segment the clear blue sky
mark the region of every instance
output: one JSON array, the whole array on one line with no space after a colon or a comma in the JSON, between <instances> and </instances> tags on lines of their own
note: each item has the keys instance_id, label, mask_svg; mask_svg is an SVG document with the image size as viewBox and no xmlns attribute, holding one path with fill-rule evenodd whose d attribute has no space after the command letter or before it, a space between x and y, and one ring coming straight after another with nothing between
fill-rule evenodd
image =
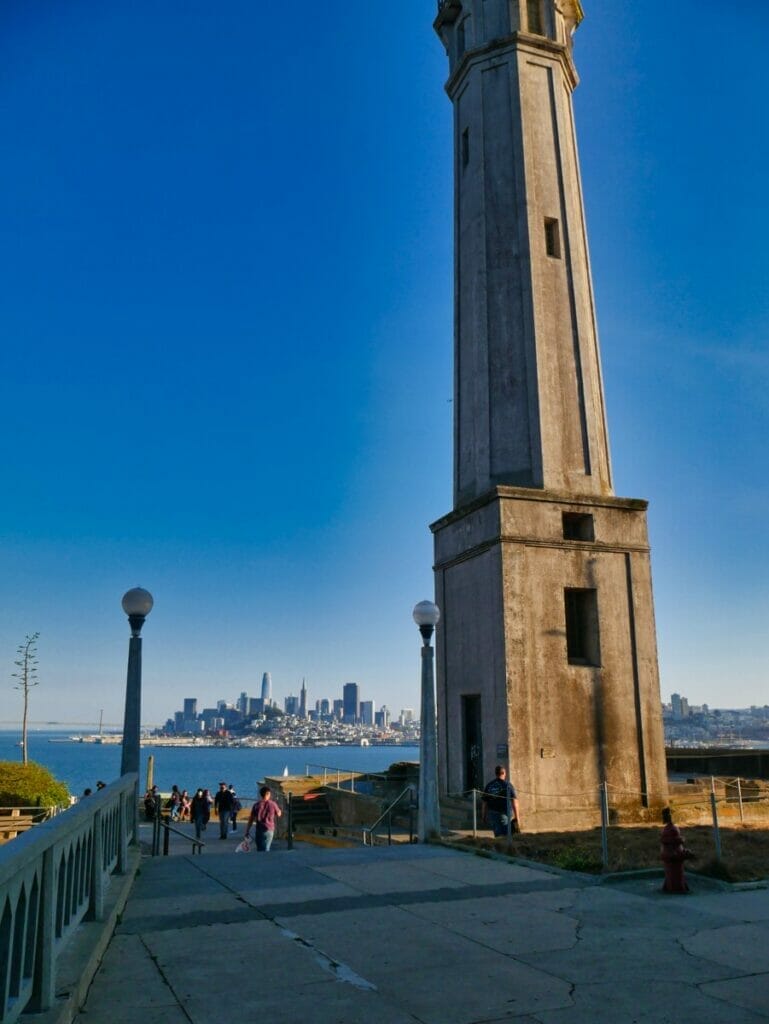
<instances>
[{"instance_id":1,"label":"clear blue sky","mask_svg":"<svg viewBox=\"0 0 769 1024\"><path fill-rule=\"evenodd\" d=\"M5 0L0 11L0 320L3 336L0 372L0 659L7 681L0 690L0 720L17 718L21 701L10 685L14 650L26 632L40 630L40 680L31 717L121 720L128 627L119 606L124 589L139 584L153 591L157 604L145 627L145 721L162 720L192 694L204 702L257 691L263 670L271 670L276 696L296 691L306 675L310 699L338 696L345 680L359 681L363 696L398 709L417 704L418 636L409 616L414 602L432 594L430 523L451 507L452 242L451 113L431 0L254 3L250 0L41 4ZM733 12L715 0L631 3L588 0L575 51L582 82L575 96L617 493L649 499L663 696L675 690L720 707L766 702L769 554L767 462L769 355L766 68L753 46L769 37L769 4L748 0Z\"/></svg>"}]
</instances>

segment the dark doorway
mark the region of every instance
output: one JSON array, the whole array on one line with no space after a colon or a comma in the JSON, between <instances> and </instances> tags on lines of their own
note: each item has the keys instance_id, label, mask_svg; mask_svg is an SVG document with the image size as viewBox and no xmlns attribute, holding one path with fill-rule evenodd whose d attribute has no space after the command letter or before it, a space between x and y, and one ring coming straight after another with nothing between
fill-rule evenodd
<instances>
[{"instance_id":1,"label":"dark doorway","mask_svg":"<svg viewBox=\"0 0 769 1024\"><path fill-rule=\"evenodd\" d=\"M464 765L464 790L474 789L482 790L484 785L483 778L483 760L481 722L481 695L462 696L462 714Z\"/></svg>"}]
</instances>

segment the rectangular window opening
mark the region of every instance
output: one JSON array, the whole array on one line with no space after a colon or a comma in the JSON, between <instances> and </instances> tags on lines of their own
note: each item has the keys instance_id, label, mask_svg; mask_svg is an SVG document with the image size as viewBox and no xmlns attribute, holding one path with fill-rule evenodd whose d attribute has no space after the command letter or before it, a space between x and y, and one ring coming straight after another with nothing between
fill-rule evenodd
<instances>
[{"instance_id":1,"label":"rectangular window opening","mask_svg":"<svg viewBox=\"0 0 769 1024\"><path fill-rule=\"evenodd\" d=\"M557 219L551 218L545 218L544 225L545 234L546 254L551 257L556 258L561 258L561 249L559 223Z\"/></svg>"},{"instance_id":2,"label":"rectangular window opening","mask_svg":"<svg viewBox=\"0 0 769 1024\"><path fill-rule=\"evenodd\" d=\"M594 521L592 514L574 513L562 513L563 533L563 538L567 540L573 540L591 542L595 540Z\"/></svg>"},{"instance_id":3,"label":"rectangular window opening","mask_svg":"<svg viewBox=\"0 0 769 1024\"><path fill-rule=\"evenodd\" d=\"M543 35L543 25L541 0L527 0L528 30L531 34Z\"/></svg>"},{"instance_id":4,"label":"rectangular window opening","mask_svg":"<svg viewBox=\"0 0 769 1024\"><path fill-rule=\"evenodd\" d=\"M457 28L456 45L456 56L458 61L464 55L466 48L466 24L467 18L463 18L458 24Z\"/></svg>"},{"instance_id":5,"label":"rectangular window opening","mask_svg":"<svg viewBox=\"0 0 769 1024\"><path fill-rule=\"evenodd\" d=\"M461 142L461 151L462 167L468 167L470 153L469 136L469 128L465 128L462 133Z\"/></svg>"},{"instance_id":6,"label":"rectangular window opening","mask_svg":"<svg viewBox=\"0 0 769 1024\"><path fill-rule=\"evenodd\" d=\"M576 589L568 588L564 590L567 651L568 662L573 665L600 666L600 644L597 595L597 589Z\"/></svg>"}]
</instances>

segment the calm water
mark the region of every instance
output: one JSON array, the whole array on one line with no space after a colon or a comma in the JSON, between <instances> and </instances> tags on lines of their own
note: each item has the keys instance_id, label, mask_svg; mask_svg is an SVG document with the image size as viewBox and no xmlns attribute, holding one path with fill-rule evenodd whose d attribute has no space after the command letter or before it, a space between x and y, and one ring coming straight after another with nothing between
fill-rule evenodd
<instances>
[{"instance_id":1,"label":"calm water","mask_svg":"<svg viewBox=\"0 0 769 1024\"><path fill-rule=\"evenodd\" d=\"M145 786L147 758L151 753L154 757L154 779L162 791L170 790L172 783L192 791L199 786L215 790L220 781L231 782L242 797L256 795L257 783L267 775L281 775L287 766L290 774L304 773L307 764L362 771L382 771L395 761L419 761L419 749L414 746L384 747L355 747L349 746L310 748L301 747L246 749L212 748L199 749L142 746L141 755L141 786ZM119 775L121 746L48 741L68 737L68 733L30 731L28 738L30 759L44 765L75 794L80 794L87 787L94 788L97 780L111 781ZM0 760L20 760L19 732L0 731Z\"/></svg>"}]
</instances>

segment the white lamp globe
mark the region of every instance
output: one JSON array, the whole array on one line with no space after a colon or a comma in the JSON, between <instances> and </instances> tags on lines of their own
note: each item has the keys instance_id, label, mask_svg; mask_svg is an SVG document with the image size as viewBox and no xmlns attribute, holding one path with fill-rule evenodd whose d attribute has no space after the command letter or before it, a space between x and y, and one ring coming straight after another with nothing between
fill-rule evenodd
<instances>
[{"instance_id":1,"label":"white lamp globe","mask_svg":"<svg viewBox=\"0 0 769 1024\"><path fill-rule=\"evenodd\" d=\"M420 601L414 608L413 613L413 619L418 626L436 626L440 619L440 611L437 605L428 600Z\"/></svg>"},{"instance_id":2,"label":"white lamp globe","mask_svg":"<svg viewBox=\"0 0 769 1024\"><path fill-rule=\"evenodd\" d=\"M147 616L152 609L154 602L152 595L146 590L139 587L130 590L122 597L122 608L127 616Z\"/></svg>"}]
</instances>

